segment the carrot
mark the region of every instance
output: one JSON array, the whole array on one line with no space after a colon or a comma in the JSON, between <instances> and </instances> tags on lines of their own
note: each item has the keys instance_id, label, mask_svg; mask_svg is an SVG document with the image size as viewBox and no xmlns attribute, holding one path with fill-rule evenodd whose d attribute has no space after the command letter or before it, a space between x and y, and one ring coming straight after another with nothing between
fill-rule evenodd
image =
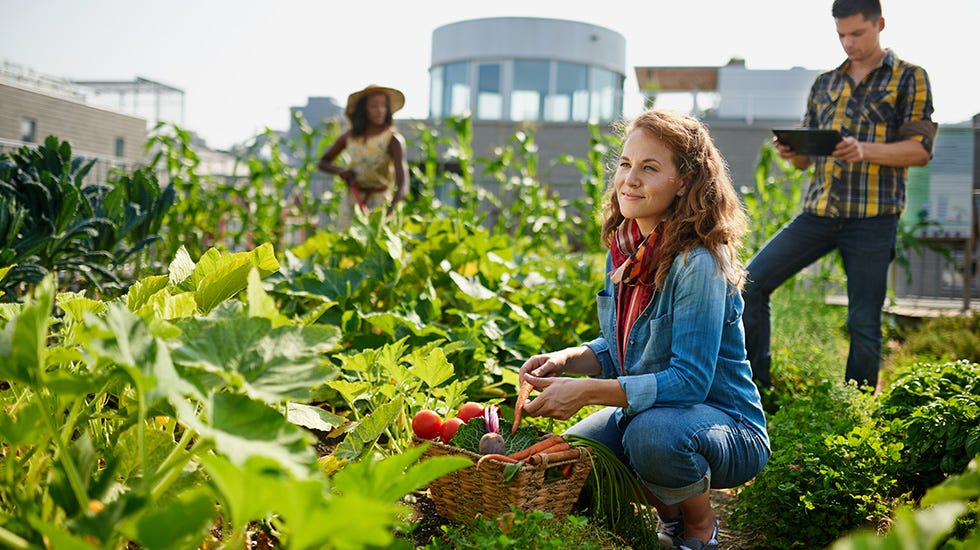
<instances>
[{"instance_id":1,"label":"carrot","mask_svg":"<svg viewBox=\"0 0 980 550\"><path fill-rule=\"evenodd\" d=\"M511 453L508 457L515 460L521 460L526 459L533 455L537 454L557 444L564 443L563 436L555 434L522 450Z\"/></svg>"},{"instance_id":2,"label":"carrot","mask_svg":"<svg viewBox=\"0 0 980 550\"><path fill-rule=\"evenodd\" d=\"M529 458L528 462L533 465L541 463L546 460L550 464L579 458L581 456L578 448L569 448L560 450L556 449L557 450L544 453L540 453Z\"/></svg>"},{"instance_id":3,"label":"carrot","mask_svg":"<svg viewBox=\"0 0 980 550\"><path fill-rule=\"evenodd\" d=\"M513 459L506 455L496 454L488 454L480 457L476 463L478 469L485 461L490 460L497 460L502 462L514 464L520 461Z\"/></svg>"},{"instance_id":4,"label":"carrot","mask_svg":"<svg viewBox=\"0 0 980 550\"><path fill-rule=\"evenodd\" d=\"M514 410L514 418L511 435L515 434L519 427L521 420L525 403L534 387L526 379L520 386Z\"/></svg>"},{"instance_id":5,"label":"carrot","mask_svg":"<svg viewBox=\"0 0 980 550\"><path fill-rule=\"evenodd\" d=\"M528 461L533 464L540 463L545 455L550 457L557 453L568 451L571 448L569 444L562 442L542 450L529 457L528 456Z\"/></svg>"}]
</instances>

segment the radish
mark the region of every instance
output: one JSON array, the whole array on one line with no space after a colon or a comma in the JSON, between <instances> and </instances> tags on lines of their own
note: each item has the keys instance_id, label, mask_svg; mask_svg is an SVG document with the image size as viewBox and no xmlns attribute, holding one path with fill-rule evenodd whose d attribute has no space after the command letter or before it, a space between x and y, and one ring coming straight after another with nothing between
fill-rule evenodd
<instances>
[{"instance_id":1,"label":"radish","mask_svg":"<svg viewBox=\"0 0 980 550\"><path fill-rule=\"evenodd\" d=\"M479 452L484 455L491 454L505 454L506 448L506 441L499 432L499 407L496 405L490 405L484 409L484 420L487 432L481 438L479 442Z\"/></svg>"}]
</instances>

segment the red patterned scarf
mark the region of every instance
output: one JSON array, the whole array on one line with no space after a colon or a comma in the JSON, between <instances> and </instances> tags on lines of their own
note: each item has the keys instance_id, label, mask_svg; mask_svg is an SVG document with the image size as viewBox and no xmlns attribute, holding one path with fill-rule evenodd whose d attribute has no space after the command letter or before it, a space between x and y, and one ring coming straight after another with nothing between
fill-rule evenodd
<instances>
[{"instance_id":1,"label":"red patterned scarf","mask_svg":"<svg viewBox=\"0 0 980 550\"><path fill-rule=\"evenodd\" d=\"M625 375L625 367L623 363L629 332L639 315L650 302L655 290L654 286L660 249L664 232L663 221L647 236L643 236L635 220L626 219L617 229L610 249L614 270L610 275L612 282L618 286L617 314L617 335L621 367Z\"/></svg>"}]
</instances>

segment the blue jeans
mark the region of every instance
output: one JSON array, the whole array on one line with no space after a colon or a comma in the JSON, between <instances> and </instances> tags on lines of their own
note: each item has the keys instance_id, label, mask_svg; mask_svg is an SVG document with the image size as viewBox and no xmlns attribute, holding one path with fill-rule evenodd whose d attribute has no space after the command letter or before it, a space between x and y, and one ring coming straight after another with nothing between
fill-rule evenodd
<instances>
[{"instance_id":1,"label":"blue jeans","mask_svg":"<svg viewBox=\"0 0 980 550\"><path fill-rule=\"evenodd\" d=\"M888 267L894 257L898 216L891 215L854 219L829 218L802 213L776 233L747 265L748 276L743 295L745 302L743 321L746 334L746 350L756 382L763 387L770 387L771 339L770 296L782 283L835 248L840 251L846 276L848 304L847 326L850 336L850 346L844 379L876 387L881 359L882 333L882 309L886 295Z\"/></svg>"},{"instance_id":2,"label":"blue jeans","mask_svg":"<svg viewBox=\"0 0 980 550\"><path fill-rule=\"evenodd\" d=\"M710 488L729 488L745 483L761 472L770 455L768 440L753 430L749 425L740 423L727 414L708 405L702 404L689 407L651 407L632 417L625 416L619 407L605 407L571 427L566 433L586 436L601 442L634 471L642 483L664 504L672 505L704 493Z\"/></svg>"}]
</instances>

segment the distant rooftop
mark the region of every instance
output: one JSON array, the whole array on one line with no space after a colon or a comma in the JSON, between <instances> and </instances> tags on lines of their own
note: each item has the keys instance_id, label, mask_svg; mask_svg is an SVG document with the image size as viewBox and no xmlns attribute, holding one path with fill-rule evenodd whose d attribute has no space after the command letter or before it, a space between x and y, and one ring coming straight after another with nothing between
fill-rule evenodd
<instances>
[{"instance_id":1,"label":"distant rooftop","mask_svg":"<svg viewBox=\"0 0 980 550\"><path fill-rule=\"evenodd\" d=\"M62 78L42 73L15 63L0 59L0 80L41 91L55 96L78 101L86 101L86 92L84 88Z\"/></svg>"}]
</instances>

